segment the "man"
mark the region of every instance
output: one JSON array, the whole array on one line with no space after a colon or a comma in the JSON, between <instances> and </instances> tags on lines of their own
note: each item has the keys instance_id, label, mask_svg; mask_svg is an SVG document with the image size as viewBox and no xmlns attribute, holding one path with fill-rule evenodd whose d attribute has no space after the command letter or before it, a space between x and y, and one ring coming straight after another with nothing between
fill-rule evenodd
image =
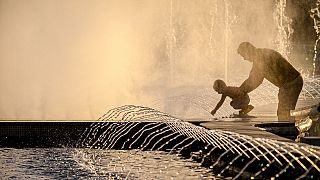
<instances>
[{"instance_id":1,"label":"man","mask_svg":"<svg viewBox=\"0 0 320 180\"><path fill-rule=\"evenodd\" d=\"M303 80L299 72L279 53L273 50L269 49L257 48L248 42L243 42L239 45L238 52L245 60L253 63L251 71L248 78L241 84L240 89L245 93L249 93L255 89L263 82L264 78L266 79L279 88L278 99L279 100L277 112L278 119L279 121L288 120L295 120L290 115L290 110L295 109L297 101L303 85Z\"/></svg>"}]
</instances>

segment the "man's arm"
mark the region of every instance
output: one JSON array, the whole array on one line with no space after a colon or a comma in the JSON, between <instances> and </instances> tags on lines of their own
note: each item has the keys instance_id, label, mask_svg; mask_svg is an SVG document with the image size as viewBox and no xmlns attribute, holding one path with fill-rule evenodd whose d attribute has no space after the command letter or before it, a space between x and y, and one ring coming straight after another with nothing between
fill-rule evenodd
<instances>
[{"instance_id":1,"label":"man's arm","mask_svg":"<svg viewBox=\"0 0 320 180\"><path fill-rule=\"evenodd\" d=\"M222 95L220 100L217 104L215 108L211 111L211 113L213 116L220 107L221 107L224 102L226 98L226 95Z\"/></svg>"},{"instance_id":2,"label":"man's arm","mask_svg":"<svg viewBox=\"0 0 320 180\"><path fill-rule=\"evenodd\" d=\"M255 89L262 83L264 78L263 71L255 65L253 65L253 66L250 73L248 78L241 84L240 88L244 93L248 93Z\"/></svg>"}]
</instances>

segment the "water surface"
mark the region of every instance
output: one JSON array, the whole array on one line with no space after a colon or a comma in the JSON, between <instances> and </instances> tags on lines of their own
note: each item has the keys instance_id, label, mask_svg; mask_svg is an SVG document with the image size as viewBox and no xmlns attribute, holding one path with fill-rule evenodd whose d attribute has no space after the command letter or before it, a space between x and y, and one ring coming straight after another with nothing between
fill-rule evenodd
<instances>
[{"instance_id":1,"label":"water surface","mask_svg":"<svg viewBox=\"0 0 320 180\"><path fill-rule=\"evenodd\" d=\"M209 169L202 167L197 163L191 160L183 159L179 156L158 151L122 150L108 150L86 149L64 148L36 148L22 149L0 148L0 176L4 179L91 179L214 179Z\"/></svg>"}]
</instances>

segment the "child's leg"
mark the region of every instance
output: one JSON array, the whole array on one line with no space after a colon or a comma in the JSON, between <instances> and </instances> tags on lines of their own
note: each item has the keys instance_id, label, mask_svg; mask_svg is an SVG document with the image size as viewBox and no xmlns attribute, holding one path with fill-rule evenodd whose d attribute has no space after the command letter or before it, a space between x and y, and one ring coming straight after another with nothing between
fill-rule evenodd
<instances>
[{"instance_id":1,"label":"child's leg","mask_svg":"<svg viewBox=\"0 0 320 180\"><path fill-rule=\"evenodd\" d=\"M247 105L246 107L239 111L239 114L244 114L242 115L247 114L250 112L250 111L254 109L254 106L250 105Z\"/></svg>"},{"instance_id":2,"label":"child's leg","mask_svg":"<svg viewBox=\"0 0 320 180\"><path fill-rule=\"evenodd\" d=\"M231 102L230 103L231 106L235 109L242 109L246 108L249 104L250 100L249 96L247 94L244 96L240 96L236 98L233 98Z\"/></svg>"},{"instance_id":3,"label":"child's leg","mask_svg":"<svg viewBox=\"0 0 320 180\"><path fill-rule=\"evenodd\" d=\"M250 99L247 93L245 96L237 97L239 98L234 98L230 103L231 106L235 109L242 109L239 112L240 115L243 115L248 113L255 107L251 105L249 105Z\"/></svg>"}]
</instances>

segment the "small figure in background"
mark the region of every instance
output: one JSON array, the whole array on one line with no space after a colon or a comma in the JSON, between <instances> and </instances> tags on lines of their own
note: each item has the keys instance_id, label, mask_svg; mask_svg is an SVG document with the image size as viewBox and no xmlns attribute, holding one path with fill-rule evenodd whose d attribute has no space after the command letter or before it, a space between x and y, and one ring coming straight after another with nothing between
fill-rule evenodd
<instances>
[{"instance_id":1,"label":"small figure in background","mask_svg":"<svg viewBox=\"0 0 320 180\"><path fill-rule=\"evenodd\" d=\"M213 88L217 93L222 95L220 100L217 104L215 108L211 111L211 113L213 116L222 105L227 97L229 97L233 100L230 103L231 106L235 109L240 109L239 114L241 116L246 115L255 107L251 105L249 105L250 101L249 95L248 94L241 91L239 87L237 87L227 86L225 82L222 80L219 79L215 81L213 85Z\"/></svg>"}]
</instances>

